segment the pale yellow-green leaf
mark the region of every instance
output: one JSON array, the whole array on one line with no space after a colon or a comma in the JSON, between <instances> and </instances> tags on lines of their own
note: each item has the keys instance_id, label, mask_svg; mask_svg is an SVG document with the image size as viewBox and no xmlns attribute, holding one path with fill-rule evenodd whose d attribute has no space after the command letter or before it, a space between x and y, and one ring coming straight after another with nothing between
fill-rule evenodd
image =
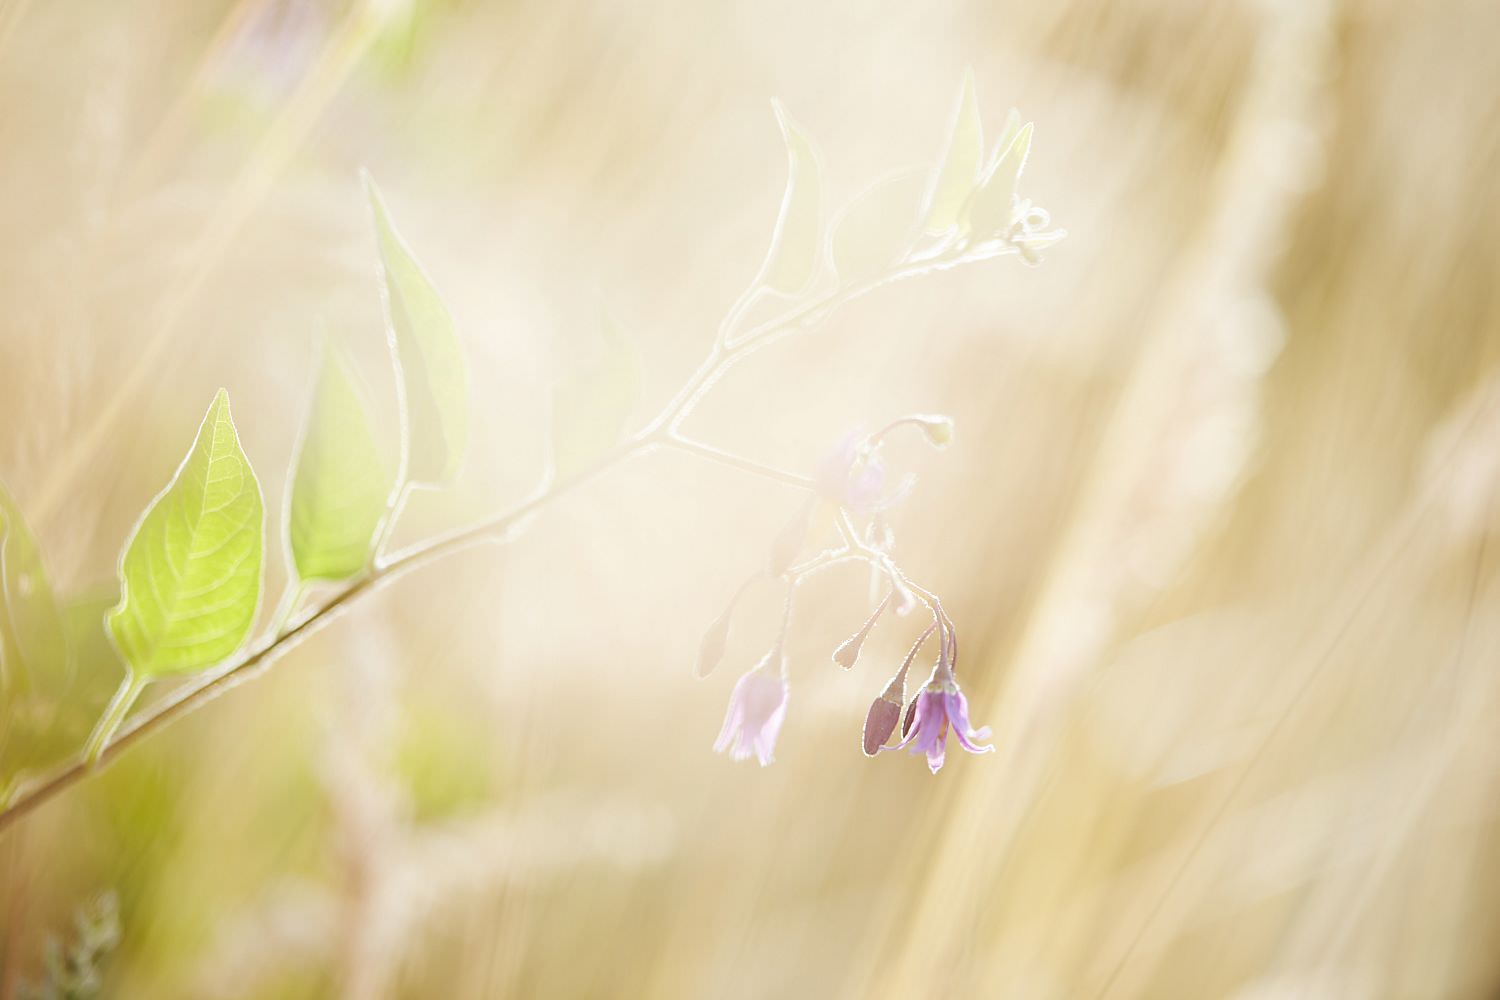
<instances>
[{"instance_id":1,"label":"pale yellow-green leaf","mask_svg":"<svg viewBox=\"0 0 1500 1000\"><path fill-rule=\"evenodd\" d=\"M64 623L45 572L39 549L10 494L0 484L0 802L21 774L54 761L60 750L61 727L57 723L59 708L64 705L72 678L72 660L68 648Z\"/></svg>"},{"instance_id":2,"label":"pale yellow-green leaf","mask_svg":"<svg viewBox=\"0 0 1500 1000\"><path fill-rule=\"evenodd\" d=\"M976 186L984 155L982 127L975 91L972 68L967 68L953 114L945 152L933 175L928 195L925 227L928 233L941 234L958 224L964 204Z\"/></svg>"},{"instance_id":3,"label":"pale yellow-green leaf","mask_svg":"<svg viewBox=\"0 0 1500 1000\"><path fill-rule=\"evenodd\" d=\"M974 239L982 240L1005 234L1011 226L1018 180L1028 156L1033 130L1032 124L1028 123L1018 129L1008 143L1000 149L980 186L971 197L966 213L968 224Z\"/></svg>"},{"instance_id":4,"label":"pale yellow-green leaf","mask_svg":"<svg viewBox=\"0 0 1500 1000\"><path fill-rule=\"evenodd\" d=\"M987 175L995 160L1008 150L1024 124L1018 109L1012 108L1007 113L1005 121L993 147L990 162L986 164L984 172Z\"/></svg>"},{"instance_id":5,"label":"pale yellow-green leaf","mask_svg":"<svg viewBox=\"0 0 1500 1000\"><path fill-rule=\"evenodd\" d=\"M468 388L465 364L451 314L438 291L392 223L384 201L368 173L364 178L377 236L389 336L398 371L403 413L407 482L421 486L439 486L451 481L460 467L468 441Z\"/></svg>"},{"instance_id":6,"label":"pale yellow-green leaf","mask_svg":"<svg viewBox=\"0 0 1500 1000\"><path fill-rule=\"evenodd\" d=\"M0 483L0 690L8 694L24 695L66 680L66 645L62 621L42 561L39 549L8 491Z\"/></svg>"},{"instance_id":7,"label":"pale yellow-green leaf","mask_svg":"<svg viewBox=\"0 0 1500 1000\"><path fill-rule=\"evenodd\" d=\"M619 440L639 396L640 382L639 360L633 344L607 313L603 318L595 352L572 367L556 384L553 395L551 438L554 474L559 479L569 479L587 467L592 461L610 450Z\"/></svg>"},{"instance_id":8,"label":"pale yellow-green leaf","mask_svg":"<svg viewBox=\"0 0 1500 1000\"><path fill-rule=\"evenodd\" d=\"M849 203L831 225L830 256L840 281L845 284L856 283L879 277L904 259L921 233L920 213L927 177L922 169L909 169L892 174L876 182Z\"/></svg>"},{"instance_id":9,"label":"pale yellow-green leaf","mask_svg":"<svg viewBox=\"0 0 1500 1000\"><path fill-rule=\"evenodd\" d=\"M821 183L819 159L811 142L800 126L793 122L782 105L775 101L774 107L788 153L788 180L769 250L761 275L761 283L774 290L788 295L800 293L811 283L817 272L821 237Z\"/></svg>"},{"instance_id":10,"label":"pale yellow-green leaf","mask_svg":"<svg viewBox=\"0 0 1500 1000\"><path fill-rule=\"evenodd\" d=\"M325 357L297 459L288 512L287 537L296 573L301 580L344 581L367 568L377 532L385 515L393 479L387 457L373 433L369 415L348 362L340 352L330 349Z\"/></svg>"},{"instance_id":11,"label":"pale yellow-green leaf","mask_svg":"<svg viewBox=\"0 0 1500 1000\"><path fill-rule=\"evenodd\" d=\"M263 506L259 483L240 445L226 393L222 388L213 400L192 447L167 487L152 501L124 547L120 568L121 601L107 617L111 636L134 677L143 679L202 670L226 658L243 643L253 624L260 596L263 552Z\"/></svg>"}]
</instances>

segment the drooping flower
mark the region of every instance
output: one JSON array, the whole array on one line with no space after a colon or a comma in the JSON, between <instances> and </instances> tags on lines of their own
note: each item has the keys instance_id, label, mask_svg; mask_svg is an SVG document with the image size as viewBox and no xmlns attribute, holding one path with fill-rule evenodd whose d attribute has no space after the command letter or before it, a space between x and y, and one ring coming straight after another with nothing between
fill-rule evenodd
<instances>
[{"instance_id":1,"label":"drooping flower","mask_svg":"<svg viewBox=\"0 0 1500 1000\"><path fill-rule=\"evenodd\" d=\"M971 753L986 753L995 750L994 745L982 745L978 742L990 738L988 727L975 731L970 724L967 700L950 673L942 677L935 675L911 703L903 730L905 738L892 749L900 749L910 745L912 753L925 752L931 773L937 774L944 762L947 736L950 726L960 746Z\"/></svg>"},{"instance_id":2,"label":"drooping flower","mask_svg":"<svg viewBox=\"0 0 1500 1000\"><path fill-rule=\"evenodd\" d=\"M938 627L935 620L917 638L902 663L881 694L871 705L868 711L863 734L863 749L866 756L874 757L885 745L901 720L906 680L910 667L927 640Z\"/></svg>"},{"instance_id":3,"label":"drooping flower","mask_svg":"<svg viewBox=\"0 0 1500 1000\"><path fill-rule=\"evenodd\" d=\"M785 716L789 687L787 680L773 665L773 657L768 657L739 679L731 695L723 726L714 746L716 752L728 752L735 761L747 760L753 753L764 767L772 762L774 746Z\"/></svg>"},{"instance_id":4,"label":"drooping flower","mask_svg":"<svg viewBox=\"0 0 1500 1000\"><path fill-rule=\"evenodd\" d=\"M819 493L827 500L837 506L858 514L871 513L881 507L886 483L886 468L878 452L865 446L866 436L859 432L850 432L825 457L819 467L817 477Z\"/></svg>"}]
</instances>

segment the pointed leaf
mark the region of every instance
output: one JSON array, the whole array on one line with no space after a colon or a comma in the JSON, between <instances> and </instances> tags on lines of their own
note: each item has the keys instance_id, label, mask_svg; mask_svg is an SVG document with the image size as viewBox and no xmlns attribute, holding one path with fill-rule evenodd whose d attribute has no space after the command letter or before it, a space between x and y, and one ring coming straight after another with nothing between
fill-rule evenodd
<instances>
[{"instance_id":1,"label":"pointed leaf","mask_svg":"<svg viewBox=\"0 0 1500 1000\"><path fill-rule=\"evenodd\" d=\"M8 492L0 484L0 802L4 801L18 776L53 762L68 749L60 744L55 718L58 707L64 704L73 671L63 621L44 570L39 549Z\"/></svg>"},{"instance_id":2,"label":"pointed leaf","mask_svg":"<svg viewBox=\"0 0 1500 1000\"><path fill-rule=\"evenodd\" d=\"M147 679L203 669L229 656L242 644L253 624L260 596L263 549L263 506L259 484L242 450L231 416L227 393L221 389L212 403L190 451L166 488L152 501L125 546L120 565L121 599L107 618L111 636L134 677Z\"/></svg>"},{"instance_id":3,"label":"pointed leaf","mask_svg":"<svg viewBox=\"0 0 1500 1000\"><path fill-rule=\"evenodd\" d=\"M821 181L819 159L805 132L792 121L779 101L773 104L787 149L789 163L787 184L768 254L762 269L760 283L776 291L791 295L803 291L812 281L816 274L821 243L820 216Z\"/></svg>"},{"instance_id":4,"label":"pointed leaf","mask_svg":"<svg viewBox=\"0 0 1500 1000\"><path fill-rule=\"evenodd\" d=\"M640 384L640 364L634 345L609 315L602 318L598 352L560 380L554 388L551 431L554 475L559 479L571 478L613 447L619 440L639 396Z\"/></svg>"},{"instance_id":5,"label":"pointed leaf","mask_svg":"<svg viewBox=\"0 0 1500 1000\"><path fill-rule=\"evenodd\" d=\"M367 568L377 532L386 513L393 478L385 456L374 435L366 407L346 357L332 349L325 356L297 460L288 510L287 538L295 569L299 579L334 581L349 579Z\"/></svg>"},{"instance_id":6,"label":"pointed leaf","mask_svg":"<svg viewBox=\"0 0 1500 1000\"><path fill-rule=\"evenodd\" d=\"M959 222L963 205L976 186L984 154L982 128L975 90L972 68L967 68L952 118L947 145L942 159L933 175L927 200L926 231L935 235L946 232Z\"/></svg>"},{"instance_id":7,"label":"pointed leaf","mask_svg":"<svg viewBox=\"0 0 1500 1000\"><path fill-rule=\"evenodd\" d=\"M1033 127L1030 122L1017 131L1006 146L1001 147L984 180L970 200L967 210L968 223L975 238L981 240L1005 234L1011 226L1017 183L1029 153Z\"/></svg>"},{"instance_id":8,"label":"pointed leaf","mask_svg":"<svg viewBox=\"0 0 1500 1000\"><path fill-rule=\"evenodd\" d=\"M417 486L441 486L457 475L468 439L468 390L465 363L450 313L441 296L392 223L382 197L368 173L363 176L376 230L389 339L397 368L404 420L406 481Z\"/></svg>"},{"instance_id":9,"label":"pointed leaf","mask_svg":"<svg viewBox=\"0 0 1500 1000\"><path fill-rule=\"evenodd\" d=\"M5 787L18 777L41 772L60 764L76 753L108 701L122 670L119 655L109 640L104 623L106 613L117 601L117 591L110 585L107 595L78 598L58 608L66 641L66 669L46 670L45 682L36 683L26 696L7 697L0 719L0 800Z\"/></svg>"},{"instance_id":10,"label":"pointed leaf","mask_svg":"<svg viewBox=\"0 0 1500 1000\"><path fill-rule=\"evenodd\" d=\"M68 668L63 623L44 569L39 549L8 492L0 483L0 693L28 694L37 689L57 688L66 683Z\"/></svg>"},{"instance_id":11,"label":"pointed leaf","mask_svg":"<svg viewBox=\"0 0 1500 1000\"><path fill-rule=\"evenodd\" d=\"M1023 121L1019 112L1016 108L1011 108L1008 112L1003 126L995 143L990 160L982 173L987 176L997 159L1009 149L1023 125Z\"/></svg>"},{"instance_id":12,"label":"pointed leaf","mask_svg":"<svg viewBox=\"0 0 1500 1000\"><path fill-rule=\"evenodd\" d=\"M845 284L866 281L884 274L904 259L920 234L920 211L926 177L921 169L911 169L892 174L876 182L848 204L831 226L830 255L840 280Z\"/></svg>"}]
</instances>

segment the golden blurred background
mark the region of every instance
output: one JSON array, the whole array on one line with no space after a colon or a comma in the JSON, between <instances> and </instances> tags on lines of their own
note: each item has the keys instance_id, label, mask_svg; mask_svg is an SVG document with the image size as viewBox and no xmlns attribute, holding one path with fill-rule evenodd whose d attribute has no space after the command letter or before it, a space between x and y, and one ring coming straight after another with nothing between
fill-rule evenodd
<instances>
[{"instance_id":1,"label":"golden blurred background","mask_svg":"<svg viewBox=\"0 0 1500 1000\"><path fill-rule=\"evenodd\" d=\"M1489 0L746 2L582 0L0 0L0 476L40 542L53 585L88 624L110 603L119 543L182 455L214 389L226 385L274 526L322 335L349 345L391 425L395 415L360 168L369 167L455 314L472 375L475 439L458 488L417 496L397 536L408 543L518 500L542 475L548 389L605 303L644 358L643 421L693 370L765 251L787 168L769 99L779 97L820 145L831 200L938 154L966 64L991 131L1013 104L1038 128L1021 188L1071 234L1035 269L1009 257L889 285L734 369L690 421L695 436L777 466L808 471L845 431L917 411L951 413L959 434L944 454L893 443L891 463L920 481L891 519L901 564L944 599L964 638L964 687L1000 752L950 758L938 776L906 754L860 755L863 714L913 637L910 621L883 622L851 673L828 656L868 613L867 571L833 571L803 588L791 637L792 702L771 768L712 753L729 689L775 634L776 588L752 589L719 672L693 680L698 640L801 501L795 491L672 451L620 468L537 515L515 539L437 562L375 594L246 685L161 731L0 839L0 999L41 978L45 946L96 893L116 893L121 931L99 995L124 998L505 997L1482 998L1500 995L1499 571L1488 546L1500 525L1500 7ZM120 671L103 640L80 664L78 703L96 714ZM278 594L285 563L271 552L268 594Z\"/></svg>"}]
</instances>

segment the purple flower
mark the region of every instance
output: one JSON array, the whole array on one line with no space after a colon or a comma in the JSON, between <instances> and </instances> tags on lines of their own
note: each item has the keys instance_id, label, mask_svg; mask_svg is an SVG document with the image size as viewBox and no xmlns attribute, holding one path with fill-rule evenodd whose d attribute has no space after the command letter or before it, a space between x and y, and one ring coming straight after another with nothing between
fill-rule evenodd
<instances>
[{"instance_id":1,"label":"purple flower","mask_svg":"<svg viewBox=\"0 0 1500 1000\"><path fill-rule=\"evenodd\" d=\"M740 677L732 693L723 726L714 746L716 752L729 751L732 758L737 761L748 759L753 752L763 767L772 762L774 746L785 716L789 686L786 679L770 668L770 657Z\"/></svg>"},{"instance_id":2,"label":"purple flower","mask_svg":"<svg viewBox=\"0 0 1500 1000\"><path fill-rule=\"evenodd\" d=\"M960 746L971 753L985 753L994 751L993 745L980 745L977 741L989 739L989 728L973 730L969 721L967 699L951 676L945 679L930 681L917 696L908 710L908 719L904 730L905 738L892 749L900 749L911 744L911 753L926 752L930 770L936 775L945 761L946 739L950 725Z\"/></svg>"},{"instance_id":3,"label":"purple flower","mask_svg":"<svg viewBox=\"0 0 1500 1000\"><path fill-rule=\"evenodd\" d=\"M866 436L857 431L847 434L819 465L817 479L821 495L836 505L860 514L872 513L883 505L883 493L886 482L886 469L877 451L863 449Z\"/></svg>"}]
</instances>

